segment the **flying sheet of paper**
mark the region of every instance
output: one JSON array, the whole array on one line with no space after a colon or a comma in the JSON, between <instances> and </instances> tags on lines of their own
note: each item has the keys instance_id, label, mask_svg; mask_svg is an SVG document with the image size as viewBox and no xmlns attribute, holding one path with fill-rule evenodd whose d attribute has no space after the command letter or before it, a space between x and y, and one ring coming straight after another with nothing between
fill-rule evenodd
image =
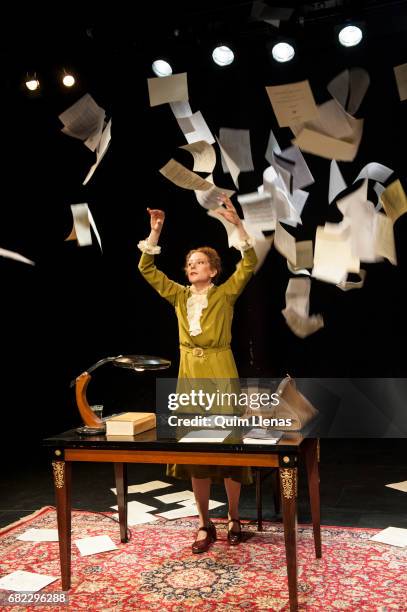
<instances>
[{"instance_id":1,"label":"flying sheet of paper","mask_svg":"<svg viewBox=\"0 0 407 612\"><path fill-rule=\"evenodd\" d=\"M370 77L366 70L356 67L344 71L336 76L326 87L331 94L349 114L353 115L357 112L370 84Z\"/></svg>"},{"instance_id":2,"label":"flying sheet of paper","mask_svg":"<svg viewBox=\"0 0 407 612\"><path fill-rule=\"evenodd\" d=\"M96 151L100 143L105 125L105 116L104 114L102 119L101 117L99 124L97 128L84 142L85 146L92 151Z\"/></svg>"},{"instance_id":3,"label":"flying sheet of paper","mask_svg":"<svg viewBox=\"0 0 407 612\"><path fill-rule=\"evenodd\" d=\"M186 150L192 154L194 161L193 170L196 172L205 172L212 173L213 170L216 164L216 153L212 145L210 145L205 141L199 141L189 144L180 146L179 148Z\"/></svg>"},{"instance_id":4,"label":"flying sheet of paper","mask_svg":"<svg viewBox=\"0 0 407 612\"><path fill-rule=\"evenodd\" d=\"M318 106L318 114L316 118L310 121L303 123L295 124L289 127L296 137L304 128L308 129L315 132L341 140L346 140L351 139L356 128L357 124L357 120L347 113L344 110L335 100L332 99Z\"/></svg>"},{"instance_id":5,"label":"flying sheet of paper","mask_svg":"<svg viewBox=\"0 0 407 612\"><path fill-rule=\"evenodd\" d=\"M189 499L194 499L194 495L192 491L188 490L184 490L184 491L167 494L159 496L154 496L154 498L162 502L162 503L169 504L178 502L183 501Z\"/></svg>"},{"instance_id":6,"label":"flying sheet of paper","mask_svg":"<svg viewBox=\"0 0 407 612\"><path fill-rule=\"evenodd\" d=\"M278 221L276 226L274 243L275 247L279 252L282 255L291 263L296 267L296 242L294 237L286 231Z\"/></svg>"},{"instance_id":7,"label":"flying sheet of paper","mask_svg":"<svg viewBox=\"0 0 407 612\"><path fill-rule=\"evenodd\" d=\"M401 528L391 527L387 527L375 535L370 538L370 540L387 544L403 548L407 546L407 529Z\"/></svg>"},{"instance_id":8,"label":"flying sheet of paper","mask_svg":"<svg viewBox=\"0 0 407 612\"><path fill-rule=\"evenodd\" d=\"M209 510L211 510L224 505L226 503L213 500L209 500ZM192 500L185 500L181 502L178 502L181 506L186 507L196 507L196 502L192 502Z\"/></svg>"},{"instance_id":9,"label":"flying sheet of paper","mask_svg":"<svg viewBox=\"0 0 407 612\"><path fill-rule=\"evenodd\" d=\"M387 215L393 223L402 215L407 211L407 198L399 179L388 185L381 195L380 199Z\"/></svg>"},{"instance_id":10,"label":"flying sheet of paper","mask_svg":"<svg viewBox=\"0 0 407 612\"><path fill-rule=\"evenodd\" d=\"M360 263L358 259L352 256L351 248L350 231L349 227L343 228L342 226L336 230L331 227L335 224L326 224L325 227L318 226L316 233L314 256L314 266L312 272L312 276L326 282L332 283L336 285L345 280L348 272L359 272L360 268Z\"/></svg>"},{"instance_id":11,"label":"flying sheet of paper","mask_svg":"<svg viewBox=\"0 0 407 612\"><path fill-rule=\"evenodd\" d=\"M228 221L221 215L216 213L216 209L210 209L207 214L211 217L221 222L225 229L227 233L228 237L228 243L229 247L239 244L239 235L238 228L233 224ZM220 208L222 207L217 207Z\"/></svg>"},{"instance_id":12,"label":"flying sheet of paper","mask_svg":"<svg viewBox=\"0 0 407 612\"><path fill-rule=\"evenodd\" d=\"M170 106L175 118L186 118L191 116L192 115L192 111L190 105L188 101L177 101L173 102L170 102Z\"/></svg>"},{"instance_id":13,"label":"flying sheet of paper","mask_svg":"<svg viewBox=\"0 0 407 612\"><path fill-rule=\"evenodd\" d=\"M37 529L33 528L26 531L15 539L23 541L44 542L44 541L57 542L58 540L58 529Z\"/></svg>"},{"instance_id":14,"label":"flying sheet of paper","mask_svg":"<svg viewBox=\"0 0 407 612\"><path fill-rule=\"evenodd\" d=\"M273 207L271 198L269 193L264 193L252 192L254 193L245 194L238 196L238 200L241 206L244 217L246 221L259 230L269 231L275 229L276 221L275 210Z\"/></svg>"},{"instance_id":15,"label":"flying sheet of paper","mask_svg":"<svg viewBox=\"0 0 407 612\"><path fill-rule=\"evenodd\" d=\"M361 280L357 281L350 281L346 280L342 281L336 285L339 288L344 291L347 291L355 289L359 289L363 287L365 280L366 275L366 271L362 269L361 268L358 274Z\"/></svg>"},{"instance_id":16,"label":"flying sheet of paper","mask_svg":"<svg viewBox=\"0 0 407 612\"><path fill-rule=\"evenodd\" d=\"M297 123L303 123L318 116L318 111L308 80L279 86L267 86L266 90L273 108L277 120L280 127L287 127Z\"/></svg>"},{"instance_id":17,"label":"flying sheet of paper","mask_svg":"<svg viewBox=\"0 0 407 612\"><path fill-rule=\"evenodd\" d=\"M313 177L299 148L295 146L291 146L280 153L276 159L278 161L282 158L290 161L294 163L294 167L292 169L293 183L292 188L293 190L302 189L314 183L315 182Z\"/></svg>"},{"instance_id":18,"label":"flying sheet of paper","mask_svg":"<svg viewBox=\"0 0 407 612\"><path fill-rule=\"evenodd\" d=\"M132 526L154 522L158 520L158 517L149 513L136 510L128 510L127 518L127 522L128 526ZM117 520L119 520L119 515L114 513L113 517Z\"/></svg>"},{"instance_id":19,"label":"flying sheet of paper","mask_svg":"<svg viewBox=\"0 0 407 612\"><path fill-rule=\"evenodd\" d=\"M304 268L300 268L299 266L293 266L287 259L287 266L290 271L291 272L296 275L302 274L305 275L310 276L311 274L308 270Z\"/></svg>"},{"instance_id":20,"label":"flying sheet of paper","mask_svg":"<svg viewBox=\"0 0 407 612\"><path fill-rule=\"evenodd\" d=\"M186 139L188 143L192 143L203 140L211 144L215 143L215 139L200 110L192 115L188 118L192 125L194 130L185 134Z\"/></svg>"},{"instance_id":21,"label":"flying sheet of paper","mask_svg":"<svg viewBox=\"0 0 407 612\"><path fill-rule=\"evenodd\" d=\"M157 508L137 501L130 501L127 505L128 511L136 512L140 512L144 513L149 512L156 510L157 510ZM118 505L113 505L115 506L109 506L113 509L118 510Z\"/></svg>"},{"instance_id":22,"label":"flying sheet of paper","mask_svg":"<svg viewBox=\"0 0 407 612\"><path fill-rule=\"evenodd\" d=\"M300 189L295 189L290 197L291 204L297 213L298 217L300 218L304 207L306 203L309 196L309 192L304 191Z\"/></svg>"},{"instance_id":23,"label":"flying sheet of paper","mask_svg":"<svg viewBox=\"0 0 407 612\"><path fill-rule=\"evenodd\" d=\"M313 244L312 240L308 240L304 241L300 241L296 242L296 267L301 269L313 267Z\"/></svg>"},{"instance_id":24,"label":"flying sheet of paper","mask_svg":"<svg viewBox=\"0 0 407 612\"><path fill-rule=\"evenodd\" d=\"M211 183L212 187L208 190L195 190L195 193L198 203L206 209L209 210L214 210L219 208L220 204L219 197L223 194L230 198L235 194L235 191L219 187L213 184L213 179L212 175L208 175L205 180Z\"/></svg>"},{"instance_id":25,"label":"flying sheet of paper","mask_svg":"<svg viewBox=\"0 0 407 612\"><path fill-rule=\"evenodd\" d=\"M25 592L37 592L49 584L59 579L53 576L37 574L37 573L20 570L17 570L0 578L0 589Z\"/></svg>"},{"instance_id":26,"label":"flying sheet of paper","mask_svg":"<svg viewBox=\"0 0 407 612\"><path fill-rule=\"evenodd\" d=\"M265 159L271 164L273 160L273 153L281 153L281 147L280 147L276 138L272 130L270 129L269 139L268 142L265 154Z\"/></svg>"},{"instance_id":27,"label":"flying sheet of paper","mask_svg":"<svg viewBox=\"0 0 407 612\"><path fill-rule=\"evenodd\" d=\"M114 550L118 549L117 548L110 536L104 535L99 536L93 536L80 539L74 541L80 552L81 556L86 556L103 552Z\"/></svg>"},{"instance_id":28,"label":"flying sheet of paper","mask_svg":"<svg viewBox=\"0 0 407 612\"><path fill-rule=\"evenodd\" d=\"M354 119L353 132L352 137L346 139L341 139L328 136L307 128L302 129L297 138L291 141L303 151L325 158L346 161L353 161L357 154L363 131L363 119Z\"/></svg>"},{"instance_id":29,"label":"flying sheet of paper","mask_svg":"<svg viewBox=\"0 0 407 612\"><path fill-rule=\"evenodd\" d=\"M302 223L301 218L296 209L291 203L291 197L280 175L277 174L274 168L270 165L263 173L263 190L259 189L259 193L268 194L270 195L275 218L278 220L282 220L296 226L297 223ZM299 197L301 200L301 194L298 194L294 197Z\"/></svg>"},{"instance_id":30,"label":"flying sheet of paper","mask_svg":"<svg viewBox=\"0 0 407 612\"><path fill-rule=\"evenodd\" d=\"M329 186L328 201L330 205L340 193L347 188L346 183L344 179L336 161L332 159L330 167L330 173Z\"/></svg>"},{"instance_id":31,"label":"flying sheet of paper","mask_svg":"<svg viewBox=\"0 0 407 612\"><path fill-rule=\"evenodd\" d=\"M175 160L172 159L158 171L169 180L178 186L187 189L204 191L212 188L213 184L191 171Z\"/></svg>"},{"instance_id":32,"label":"flying sheet of paper","mask_svg":"<svg viewBox=\"0 0 407 612\"><path fill-rule=\"evenodd\" d=\"M157 512L157 516L165 518L168 520L172 520L180 518L183 518L191 516L197 516L199 513L196 506L189 506L185 507L175 509L158 513Z\"/></svg>"},{"instance_id":33,"label":"flying sheet of paper","mask_svg":"<svg viewBox=\"0 0 407 612\"><path fill-rule=\"evenodd\" d=\"M35 262L27 258L19 253L6 249L0 248L0 257L4 257L5 258L10 259L31 265L35 265Z\"/></svg>"},{"instance_id":34,"label":"flying sheet of paper","mask_svg":"<svg viewBox=\"0 0 407 612\"><path fill-rule=\"evenodd\" d=\"M305 338L324 326L322 315L315 315L309 316L309 300L311 284L310 278L291 278L288 283L285 296L286 300L286 308L281 311L286 320L287 324L297 337Z\"/></svg>"},{"instance_id":35,"label":"flying sheet of paper","mask_svg":"<svg viewBox=\"0 0 407 612\"><path fill-rule=\"evenodd\" d=\"M92 244L92 238L90 228L90 224L88 212L88 204L84 203L70 205L73 217L74 231L75 236L79 246L87 246ZM67 240L71 239L72 233L67 239Z\"/></svg>"},{"instance_id":36,"label":"flying sheet of paper","mask_svg":"<svg viewBox=\"0 0 407 612\"><path fill-rule=\"evenodd\" d=\"M384 186L377 182L376 182L373 188L378 198L375 209L377 211L381 210L382 207L381 196L385 188Z\"/></svg>"},{"instance_id":37,"label":"flying sheet of paper","mask_svg":"<svg viewBox=\"0 0 407 612\"><path fill-rule=\"evenodd\" d=\"M182 131L184 135L189 134L194 132L195 130L194 126L190 117L180 117L182 118L177 118L177 120L178 124Z\"/></svg>"},{"instance_id":38,"label":"flying sheet of paper","mask_svg":"<svg viewBox=\"0 0 407 612\"><path fill-rule=\"evenodd\" d=\"M87 184L93 175L97 167L98 167L106 153L110 145L111 139L111 133L112 119L110 119L103 131L98 147L96 151L96 163L92 165L84 181L83 180L83 185Z\"/></svg>"},{"instance_id":39,"label":"flying sheet of paper","mask_svg":"<svg viewBox=\"0 0 407 612\"><path fill-rule=\"evenodd\" d=\"M151 107L167 103L182 101L188 101L189 97L188 93L187 72L183 73L175 74L165 77L147 78L150 104Z\"/></svg>"},{"instance_id":40,"label":"flying sheet of paper","mask_svg":"<svg viewBox=\"0 0 407 612\"><path fill-rule=\"evenodd\" d=\"M221 152L222 161L222 165L225 163L229 173L230 173L235 186L239 189L238 178L240 173L240 169L239 167L228 153L222 146L219 140L217 139L218 145Z\"/></svg>"},{"instance_id":41,"label":"flying sheet of paper","mask_svg":"<svg viewBox=\"0 0 407 612\"><path fill-rule=\"evenodd\" d=\"M400 65L394 67L394 72L398 90L400 101L403 101L407 99L407 63Z\"/></svg>"},{"instance_id":42,"label":"flying sheet of paper","mask_svg":"<svg viewBox=\"0 0 407 612\"><path fill-rule=\"evenodd\" d=\"M382 213L376 213L375 251L378 256L382 256L389 260L393 265L397 265L397 261L393 223L391 218Z\"/></svg>"},{"instance_id":43,"label":"flying sheet of paper","mask_svg":"<svg viewBox=\"0 0 407 612\"><path fill-rule=\"evenodd\" d=\"M402 481L400 482L387 484L384 486L391 488L407 493L407 481Z\"/></svg>"},{"instance_id":44,"label":"flying sheet of paper","mask_svg":"<svg viewBox=\"0 0 407 612\"><path fill-rule=\"evenodd\" d=\"M280 177L284 184L285 190L287 194L291 193L292 189L293 178L292 173L293 173L295 164L286 160L284 160L277 156L277 154L273 154L272 161L272 166Z\"/></svg>"},{"instance_id":45,"label":"flying sheet of paper","mask_svg":"<svg viewBox=\"0 0 407 612\"><path fill-rule=\"evenodd\" d=\"M355 182L360 179L369 179L374 180L380 183L384 183L390 176L393 172L393 170L387 167L382 164L376 162L372 162L364 166L354 181Z\"/></svg>"},{"instance_id":46,"label":"flying sheet of paper","mask_svg":"<svg viewBox=\"0 0 407 612\"><path fill-rule=\"evenodd\" d=\"M222 148L222 167L224 172L227 173L230 171L227 161L223 156L223 151L226 151L227 155L233 160L241 172L246 171L253 171L254 169L251 150L250 139L250 134L249 130L243 129L220 128L219 135L219 142Z\"/></svg>"},{"instance_id":47,"label":"flying sheet of paper","mask_svg":"<svg viewBox=\"0 0 407 612\"><path fill-rule=\"evenodd\" d=\"M170 483L166 483L162 481L155 480L144 483L133 485L128 485L128 493L146 493L157 489L166 488L174 485ZM116 487L110 489L116 496L117 494Z\"/></svg>"},{"instance_id":48,"label":"flying sheet of paper","mask_svg":"<svg viewBox=\"0 0 407 612\"><path fill-rule=\"evenodd\" d=\"M97 104L90 94L85 94L75 103L58 116L64 126L62 132L72 137L85 141L90 138L87 145L91 150L95 150L98 144L97 137L99 133L99 139L103 128L103 124L105 117L105 110L97 105Z\"/></svg>"}]
</instances>

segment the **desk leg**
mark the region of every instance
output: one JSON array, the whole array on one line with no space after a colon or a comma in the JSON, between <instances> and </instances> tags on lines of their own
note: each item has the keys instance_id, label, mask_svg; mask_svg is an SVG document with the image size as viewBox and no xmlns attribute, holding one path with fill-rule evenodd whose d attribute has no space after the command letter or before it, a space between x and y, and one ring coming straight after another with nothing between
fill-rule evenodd
<instances>
[{"instance_id":1,"label":"desk leg","mask_svg":"<svg viewBox=\"0 0 407 612\"><path fill-rule=\"evenodd\" d=\"M290 612L295 612L298 608L297 581L297 479L297 468L280 468L279 471L282 495L282 508L287 568L289 594Z\"/></svg>"},{"instance_id":2,"label":"desk leg","mask_svg":"<svg viewBox=\"0 0 407 612\"><path fill-rule=\"evenodd\" d=\"M57 522L58 528L60 559L62 588L63 592L69 590L71 585L71 463L63 461L52 461L54 484L56 499Z\"/></svg>"},{"instance_id":3,"label":"desk leg","mask_svg":"<svg viewBox=\"0 0 407 612\"><path fill-rule=\"evenodd\" d=\"M127 531L127 493L128 489L127 480L127 464L115 462L114 466L118 508L121 542L124 543L128 542Z\"/></svg>"},{"instance_id":4,"label":"desk leg","mask_svg":"<svg viewBox=\"0 0 407 612\"><path fill-rule=\"evenodd\" d=\"M318 453L318 447L319 441L316 439L307 439L305 442L304 450L306 466L308 478L308 483L314 538L314 543L316 558L322 558L321 541L320 518L320 501L319 478Z\"/></svg>"}]
</instances>

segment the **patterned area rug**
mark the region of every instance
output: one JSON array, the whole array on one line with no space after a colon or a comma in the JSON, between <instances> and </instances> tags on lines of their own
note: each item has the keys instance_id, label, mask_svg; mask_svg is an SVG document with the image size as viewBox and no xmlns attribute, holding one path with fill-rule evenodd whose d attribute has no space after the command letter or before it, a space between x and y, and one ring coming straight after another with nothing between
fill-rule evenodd
<instances>
[{"instance_id":1,"label":"patterned area rug","mask_svg":"<svg viewBox=\"0 0 407 612\"><path fill-rule=\"evenodd\" d=\"M109 534L119 549L82 558L74 543L72 547L72 582L69 609L110 612L135 610L149 612L153 610L179 612L187 610L218 611L285 611L289 609L283 532L281 525L265 523L265 532L257 533L254 525L245 524L246 541L236 547L227 547L226 528L222 521L215 521L218 527L218 540L207 554L193 555L190 548L196 529L196 518L166 521L131 528L132 538L128 544L120 544L118 525L103 515L74 511L73 516L73 540L89 536ZM317 561L314 556L312 528L306 526L298 528L299 588L299 609L313 612L330 610L380 612L407 610L407 550L368 541L377 530L334 527L322 527L323 558ZM56 516L54 508L43 509L0 531L0 577L18 569L50 575L59 576L58 543L21 542L15 538L29 528L56 528ZM36 605L35 608L12 607L19 611L31 609L39 612L64 608ZM42 592L61 590L60 579L46 587Z\"/></svg>"}]
</instances>

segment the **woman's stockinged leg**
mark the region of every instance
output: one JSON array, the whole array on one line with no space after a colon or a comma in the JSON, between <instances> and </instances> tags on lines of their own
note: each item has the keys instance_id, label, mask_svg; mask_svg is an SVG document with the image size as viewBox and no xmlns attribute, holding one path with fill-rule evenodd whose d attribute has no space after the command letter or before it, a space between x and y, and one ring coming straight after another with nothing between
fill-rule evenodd
<instances>
[{"instance_id":1,"label":"woman's stockinged leg","mask_svg":"<svg viewBox=\"0 0 407 612\"><path fill-rule=\"evenodd\" d=\"M241 483L234 480L230 478L225 478L224 481L226 491L228 499L229 511L228 519L239 519L239 503L241 488ZM233 528L236 529L236 524Z\"/></svg>"},{"instance_id":2,"label":"woman's stockinged leg","mask_svg":"<svg viewBox=\"0 0 407 612\"><path fill-rule=\"evenodd\" d=\"M199 527L207 527L209 523L209 502L211 482L211 478L196 478L192 477L192 486L199 515ZM199 531L197 537L198 541L206 537L206 533L203 531Z\"/></svg>"}]
</instances>

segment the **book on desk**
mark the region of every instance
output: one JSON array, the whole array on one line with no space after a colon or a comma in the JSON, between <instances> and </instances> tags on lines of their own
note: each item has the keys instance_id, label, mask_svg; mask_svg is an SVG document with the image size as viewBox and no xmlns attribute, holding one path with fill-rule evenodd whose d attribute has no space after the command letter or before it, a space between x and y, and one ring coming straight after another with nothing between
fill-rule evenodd
<instances>
[{"instance_id":1,"label":"book on desk","mask_svg":"<svg viewBox=\"0 0 407 612\"><path fill-rule=\"evenodd\" d=\"M133 436L156 427L156 416L154 413L142 412L127 412L125 413L113 416L105 420L106 428L106 436Z\"/></svg>"}]
</instances>

